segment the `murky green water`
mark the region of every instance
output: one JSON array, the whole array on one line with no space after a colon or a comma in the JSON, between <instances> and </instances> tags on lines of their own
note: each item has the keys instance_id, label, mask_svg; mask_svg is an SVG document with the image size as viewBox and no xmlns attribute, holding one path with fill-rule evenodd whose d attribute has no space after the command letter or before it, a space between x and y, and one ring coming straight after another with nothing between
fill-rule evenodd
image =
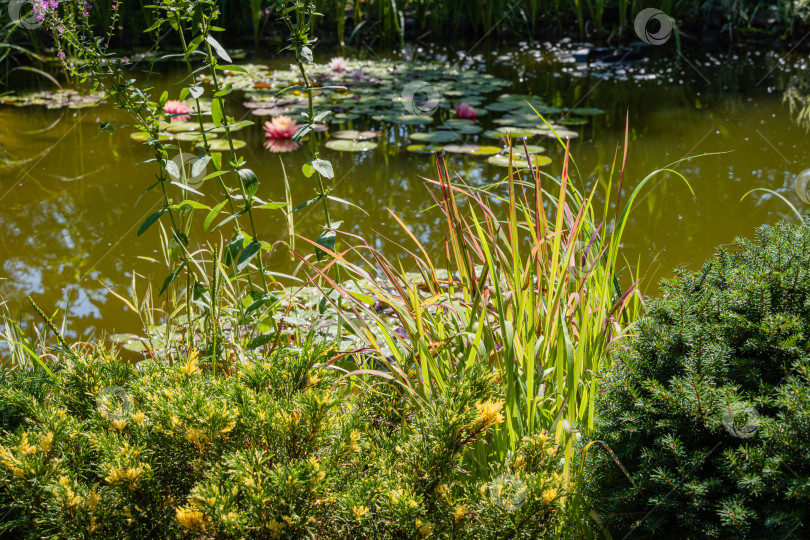
<instances>
[{"instance_id":1,"label":"murky green water","mask_svg":"<svg viewBox=\"0 0 810 540\"><path fill-rule=\"evenodd\" d=\"M576 129L580 134L571 148L587 187L606 178L618 143L623 140L626 111L630 110L630 144L625 188L632 189L646 174L683 157L711 152L730 153L693 160L677 167L692 183L696 197L673 176L652 185L638 201L624 239L629 261L640 260L648 276L646 291L655 291L654 279L667 275L674 265L697 266L719 245L791 214L785 204L772 196L756 195L739 202L748 190L762 186L780 192L800 208L804 204L794 192L794 175L810 166L806 131L792 122L781 94L806 67L803 58L743 50L721 53L687 52L679 63L670 50L647 50L650 60L629 65L586 66L572 62L565 53L574 46L534 45L498 52L479 47L461 62L513 82L510 93L531 93L555 106L600 107L607 113ZM155 178L148 165L134 169L134 164L149 157L144 146L130 139L128 130L98 134L98 122L124 123L127 119L107 106L75 110L48 110L42 107L0 107L0 204L0 247L2 296L14 309L28 309L22 302L29 293L49 312L70 297L71 333L80 338L140 330L140 322L100 282L124 294L134 272L158 281L167 274L159 253L156 227L139 238L135 230L159 203L151 192L138 202L139 195ZM379 148L362 154L322 150L337 170L333 194L361 206L369 215L336 205L332 211L348 231L361 234L383 247L383 235L396 240L404 239L386 210L391 207L429 245L441 245L441 229L433 212L420 212L430 205L420 176L434 177L433 157L405 152L411 126L387 126ZM314 195L314 183L300 174L307 153L272 154L263 148L264 137L259 123L238 135L249 143L243 152L262 183L258 194L266 199L284 199L280 159L290 175L295 203ZM506 170L486 163L485 158L447 154L448 165L476 185L501 179ZM259 232L264 240L286 240L287 229L280 213L263 213ZM298 232L315 238L323 218L318 209L296 213ZM549 140L541 140L553 162L546 168L558 176L562 166L562 151ZM456 52L413 50L417 58L458 61ZM155 85L180 92L169 71ZM272 262L277 271L289 271L290 261L280 253ZM204 244L217 241L197 228L192 241ZM351 127L381 130L374 122ZM263 62L280 67L284 62L270 59ZM490 115L482 121L486 127L496 116Z\"/></svg>"}]
</instances>

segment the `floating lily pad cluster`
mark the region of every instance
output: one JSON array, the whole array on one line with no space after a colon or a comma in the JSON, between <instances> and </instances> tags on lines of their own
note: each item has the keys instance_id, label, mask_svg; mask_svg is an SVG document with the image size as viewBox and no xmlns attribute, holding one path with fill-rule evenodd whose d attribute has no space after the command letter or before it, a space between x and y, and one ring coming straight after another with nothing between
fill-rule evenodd
<instances>
[{"instance_id":1,"label":"floating lily pad cluster","mask_svg":"<svg viewBox=\"0 0 810 540\"><path fill-rule=\"evenodd\" d=\"M20 94L15 94L0 96L0 104L17 107L38 106L44 106L49 109L61 109L65 108L76 109L95 107L103 102L104 94L100 93L82 94L75 90L69 89L59 89L57 90L41 91L32 93Z\"/></svg>"},{"instance_id":2,"label":"floating lily pad cluster","mask_svg":"<svg viewBox=\"0 0 810 540\"><path fill-rule=\"evenodd\" d=\"M330 125L331 133L325 147L337 151L367 151L377 147L376 139L387 129L410 126L397 131L409 138L405 150L416 153L442 152L489 157L489 163L506 166L510 163L504 149L507 138L518 140L541 136L555 138L575 138L580 134L572 129L588 123L588 117L603 113L598 109L552 107L532 96L503 94L492 98L512 83L479 71L451 67L437 63L417 63L386 61L353 61L334 59L328 64L308 65L308 75L316 84L314 106L317 111L331 111L324 121ZM246 92L244 105L253 115L261 117L289 116L297 119L309 109L300 74L296 69L271 70L264 65L242 65L243 71L226 71L223 83ZM454 107L463 103L475 109L475 119L454 117ZM513 163L519 166L529 166L521 147L521 157L514 156ZM537 154L545 151L541 145L530 144L528 153ZM535 156L535 164L544 165L550 162L550 158ZM495 126L486 130L481 124L482 116L488 119ZM540 120L538 113L557 122L548 126ZM380 127L375 131L362 131L357 125ZM199 77L202 83L210 82L204 77Z\"/></svg>"}]
</instances>

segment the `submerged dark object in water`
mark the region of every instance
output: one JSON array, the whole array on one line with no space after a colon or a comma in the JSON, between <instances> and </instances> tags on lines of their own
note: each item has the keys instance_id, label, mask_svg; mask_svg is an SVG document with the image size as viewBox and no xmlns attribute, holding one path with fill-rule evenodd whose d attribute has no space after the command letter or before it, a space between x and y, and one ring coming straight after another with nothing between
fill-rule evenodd
<instances>
[{"instance_id":1,"label":"submerged dark object in water","mask_svg":"<svg viewBox=\"0 0 810 540\"><path fill-rule=\"evenodd\" d=\"M593 62L612 63L626 63L639 61L645 58L643 54L629 49L619 48L593 47L577 49L573 54L575 61L579 63L589 63Z\"/></svg>"}]
</instances>

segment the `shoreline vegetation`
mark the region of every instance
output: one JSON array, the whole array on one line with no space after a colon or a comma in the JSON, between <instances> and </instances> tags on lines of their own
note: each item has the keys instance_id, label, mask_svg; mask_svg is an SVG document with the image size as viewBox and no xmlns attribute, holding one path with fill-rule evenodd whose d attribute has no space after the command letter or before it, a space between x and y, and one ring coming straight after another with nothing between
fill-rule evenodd
<instances>
[{"instance_id":1,"label":"shoreline vegetation","mask_svg":"<svg viewBox=\"0 0 810 540\"><path fill-rule=\"evenodd\" d=\"M344 46L358 50L379 46L403 46L407 43L441 43L446 40L470 39L474 43L481 34L500 43L553 40L569 37L581 41L618 45L636 41L633 16L644 8L655 8L665 13L682 42L712 47L735 42L762 44L772 47L802 47L803 36L810 27L810 6L787 0L780 0L767 5L749 0L741 2L662 2L656 5L638 2L584 2L540 0L525 0L515 3L502 0L488 0L458 7L443 0L415 0L396 2L385 0L354 2L347 0L314 1L314 11L323 15L312 24L322 44L342 50ZM259 48L284 42L284 29L277 24L278 16L273 3L251 0L243 2L222 2L220 22L231 31L222 39L226 45ZM112 49L129 50L153 46L155 11L142 2L122 2L118 0L96 0L89 12L88 23L97 34L107 31L110 18L116 15L118 22L110 44ZM50 49L52 44L40 33L8 18L11 12L4 9L0 17L4 43L12 46L0 51L0 58L19 53L27 54L29 62L37 63ZM161 49L169 50L183 47L175 35L159 35ZM661 28L653 21L651 33Z\"/></svg>"},{"instance_id":2,"label":"shoreline vegetation","mask_svg":"<svg viewBox=\"0 0 810 540\"><path fill-rule=\"evenodd\" d=\"M9 52L37 55L50 39L72 82L84 84L130 121L130 137L144 146L142 194L156 209L132 229L155 234L164 275L152 282L134 275L128 293L108 291L141 318L144 334L126 339L144 358L136 364L125 362L109 343L70 343L49 308L28 299L41 324L26 326L4 311L0 375L0 533L19 538L550 538L615 538L640 533L687 538L801 537L808 512L810 381L810 213L760 230L753 241L740 240L734 253L723 249L698 272L677 271L663 299L646 299L638 288L643 269L627 260L622 241L635 205L660 178L694 190L679 165L716 154L689 155L629 183L630 114L623 118L624 136L603 164L606 175L588 183L571 152L571 139L601 109L553 106L533 96L493 95L507 83L490 75L456 69L453 80L435 65L417 65L393 78L386 64L359 66L340 56L316 65L312 50L329 27L341 42L360 43L362 31L400 45L435 25L479 34L521 21L530 34L554 23L606 36L638 6L597 2L482 2L466 8L440 2L366 2L352 5L355 26L345 26L346 0L223 3L213 0L157 0L152 4L34 0L37 46ZM435 164L435 176L423 177L425 203L444 240L430 246L393 210L400 239L368 239L342 225L365 210L333 194L339 165L329 152L373 152L381 132L332 128L329 122L371 116L379 122L425 127L441 105L415 96L430 80L454 98L437 114L446 128L412 133L411 151ZM689 3L671 14L733 36L743 28L771 27L770 38L789 37L806 21L798 3L777 1L765 19L745 2L708 11ZM223 36L238 32L264 37L266 8L292 67L275 86L250 78L268 76L262 67L236 63ZM114 49L135 30L161 50L149 63L172 59L185 67L178 83L161 92L130 76L128 64ZM263 145L282 164L279 178L260 177L240 130L259 125L239 118L233 94L246 108L264 111ZM504 172L476 184L448 167L441 151L486 157ZM561 174L549 174L543 147L526 142L535 135L560 148ZM303 208L314 213L322 227L310 238L295 227ZM286 238L269 240L260 224L269 215L287 224ZM69 90L37 98L82 107L90 103ZM307 182L313 198L293 202L289 183ZM286 152L301 152L308 160L296 171L284 166ZM280 252L290 260L288 272L268 267L270 257ZM463 135L480 135L492 144L456 144ZM285 186L285 198L270 200L269 183ZM499 114L496 128L484 131L479 118ZM181 141L191 143L193 154L178 157ZM393 101L411 113L380 111ZM100 132L121 129L100 121ZM169 53L162 35L180 49Z\"/></svg>"}]
</instances>

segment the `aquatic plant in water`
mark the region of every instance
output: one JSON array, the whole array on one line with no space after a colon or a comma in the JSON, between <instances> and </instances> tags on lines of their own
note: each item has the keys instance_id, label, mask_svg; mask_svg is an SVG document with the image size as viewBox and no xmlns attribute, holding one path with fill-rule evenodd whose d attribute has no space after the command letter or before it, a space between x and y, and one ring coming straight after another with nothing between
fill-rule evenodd
<instances>
[{"instance_id":1,"label":"aquatic plant in water","mask_svg":"<svg viewBox=\"0 0 810 540\"><path fill-rule=\"evenodd\" d=\"M472 107L466 103L461 103L456 105L455 109L456 117L464 119L475 119L477 115L476 110Z\"/></svg>"},{"instance_id":2,"label":"aquatic plant in water","mask_svg":"<svg viewBox=\"0 0 810 540\"><path fill-rule=\"evenodd\" d=\"M287 116L280 116L264 123L264 131L267 138L272 139L292 139L296 133L299 127L296 121Z\"/></svg>"},{"instance_id":3,"label":"aquatic plant in water","mask_svg":"<svg viewBox=\"0 0 810 540\"><path fill-rule=\"evenodd\" d=\"M191 119L191 115L187 114L190 110L187 104L178 100L169 100L164 104L163 108L166 113L171 116L171 122L186 122Z\"/></svg>"}]
</instances>

